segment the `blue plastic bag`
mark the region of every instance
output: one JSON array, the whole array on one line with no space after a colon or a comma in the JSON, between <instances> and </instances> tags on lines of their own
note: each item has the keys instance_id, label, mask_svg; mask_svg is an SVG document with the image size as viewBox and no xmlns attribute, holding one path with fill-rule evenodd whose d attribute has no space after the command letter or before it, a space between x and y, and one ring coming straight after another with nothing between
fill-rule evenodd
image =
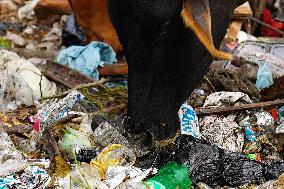
<instances>
[{"instance_id":1,"label":"blue plastic bag","mask_svg":"<svg viewBox=\"0 0 284 189\"><path fill-rule=\"evenodd\" d=\"M80 72L83 74L88 76L96 80L99 80L99 73L97 69L99 65L108 64L113 64L113 62L116 62L116 54L111 46L108 45L104 43L98 42L93 42L86 46L72 46L68 48L61 51L57 57L56 61L60 64L63 65L67 66Z\"/></svg>"}]
</instances>

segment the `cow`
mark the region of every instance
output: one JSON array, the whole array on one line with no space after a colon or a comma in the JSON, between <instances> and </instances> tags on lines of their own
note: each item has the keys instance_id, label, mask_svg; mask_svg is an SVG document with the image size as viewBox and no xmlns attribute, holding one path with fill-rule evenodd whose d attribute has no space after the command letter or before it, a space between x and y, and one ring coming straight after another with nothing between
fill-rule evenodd
<instances>
[{"instance_id":1,"label":"cow","mask_svg":"<svg viewBox=\"0 0 284 189\"><path fill-rule=\"evenodd\" d=\"M245 2L245 0L109 0L108 5L110 18L113 25L124 50L129 68L128 79L129 77L129 91L127 127L134 134L148 133L154 141L162 141L175 137L179 130L179 122L177 113L181 105L187 98L201 80L208 69L212 61L213 57L229 60L233 59L232 55L216 50L215 47L219 47L224 37L234 9Z\"/></svg>"}]
</instances>

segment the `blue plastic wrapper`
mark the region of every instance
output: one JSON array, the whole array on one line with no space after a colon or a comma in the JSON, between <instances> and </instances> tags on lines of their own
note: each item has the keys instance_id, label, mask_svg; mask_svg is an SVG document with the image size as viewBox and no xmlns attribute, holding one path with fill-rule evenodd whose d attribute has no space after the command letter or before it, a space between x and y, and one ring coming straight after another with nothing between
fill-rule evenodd
<instances>
[{"instance_id":1,"label":"blue plastic wrapper","mask_svg":"<svg viewBox=\"0 0 284 189\"><path fill-rule=\"evenodd\" d=\"M58 56L56 60L59 64L67 66L80 72L83 74L88 76L96 80L99 80L99 73L97 69L99 65L100 66L104 64L112 64L117 61L116 58L116 54L111 46L101 42L91 42L89 45L85 46L72 46L68 48L61 51Z\"/></svg>"},{"instance_id":2,"label":"blue plastic wrapper","mask_svg":"<svg viewBox=\"0 0 284 189\"><path fill-rule=\"evenodd\" d=\"M253 131L251 126L245 126L245 135L247 140L251 141L255 141L256 140L256 136L254 131Z\"/></svg>"},{"instance_id":3,"label":"blue plastic wrapper","mask_svg":"<svg viewBox=\"0 0 284 189\"><path fill-rule=\"evenodd\" d=\"M180 122L181 130L181 134L185 135L189 135L194 137L196 139L200 139L200 129L197 115L196 114L196 113L191 106L186 103L183 103L178 113Z\"/></svg>"},{"instance_id":4,"label":"blue plastic wrapper","mask_svg":"<svg viewBox=\"0 0 284 189\"><path fill-rule=\"evenodd\" d=\"M274 81L273 80L272 70L270 65L266 62L261 62L259 66L259 69L257 74L257 78L256 85L257 89L261 90L265 88L267 88L272 85L273 85Z\"/></svg>"},{"instance_id":5,"label":"blue plastic wrapper","mask_svg":"<svg viewBox=\"0 0 284 189\"><path fill-rule=\"evenodd\" d=\"M247 140L252 142L256 140L256 135L252 128L252 126L250 120L250 116L248 116L244 118L240 123L240 124L244 129L245 136Z\"/></svg>"}]
</instances>

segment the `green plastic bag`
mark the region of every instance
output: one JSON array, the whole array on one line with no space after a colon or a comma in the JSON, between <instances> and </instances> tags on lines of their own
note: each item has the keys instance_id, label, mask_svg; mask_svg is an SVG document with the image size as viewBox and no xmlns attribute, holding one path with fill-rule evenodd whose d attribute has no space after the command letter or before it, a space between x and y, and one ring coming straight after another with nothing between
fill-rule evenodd
<instances>
[{"instance_id":1,"label":"green plastic bag","mask_svg":"<svg viewBox=\"0 0 284 189\"><path fill-rule=\"evenodd\" d=\"M172 162L167 164L163 167L161 169L157 175L150 179L145 182L144 184L147 189L188 189L192 186L192 182L189 177L188 171L188 167L187 166L179 165L176 163Z\"/></svg>"}]
</instances>

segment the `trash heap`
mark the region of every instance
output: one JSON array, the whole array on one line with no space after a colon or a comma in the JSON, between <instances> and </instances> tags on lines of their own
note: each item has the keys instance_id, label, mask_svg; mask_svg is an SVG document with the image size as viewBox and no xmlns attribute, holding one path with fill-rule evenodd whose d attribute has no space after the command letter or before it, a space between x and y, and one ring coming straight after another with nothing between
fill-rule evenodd
<instances>
[{"instance_id":1,"label":"trash heap","mask_svg":"<svg viewBox=\"0 0 284 189\"><path fill-rule=\"evenodd\" d=\"M125 127L127 100L127 78L102 78L97 68L116 62L116 55L109 45L98 42L93 42L85 46L72 46L58 53L55 59L59 64L51 65L64 69L71 68L77 70L76 75L84 79L74 80L76 86L65 78L60 77L59 72L48 73L47 68L51 63L43 59L27 58L8 50L0 49L0 130L0 189L15 188L31 189L42 188L102 189L123 188L178 189L198 188L202 189L219 188L284 188L284 139L284 90L283 86L284 64L284 43L278 41L259 39L241 32L238 35L241 42L234 48L228 47L237 59L232 62L215 61L199 86L181 106L177 114L180 120L180 131L175 138L156 148L150 148L146 145L148 136L141 135L131 136ZM83 35L74 22L74 16L67 17L68 9L45 19L38 19L46 16L44 10L44 1L5 0L0 2L0 35L0 46L7 49L22 48L31 50L42 49L51 51L60 50L63 37L68 46L85 40ZM75 73L69 69L71 75ZM87 79L90 83L83 83Z\"/></svg>"}]
</instances>

